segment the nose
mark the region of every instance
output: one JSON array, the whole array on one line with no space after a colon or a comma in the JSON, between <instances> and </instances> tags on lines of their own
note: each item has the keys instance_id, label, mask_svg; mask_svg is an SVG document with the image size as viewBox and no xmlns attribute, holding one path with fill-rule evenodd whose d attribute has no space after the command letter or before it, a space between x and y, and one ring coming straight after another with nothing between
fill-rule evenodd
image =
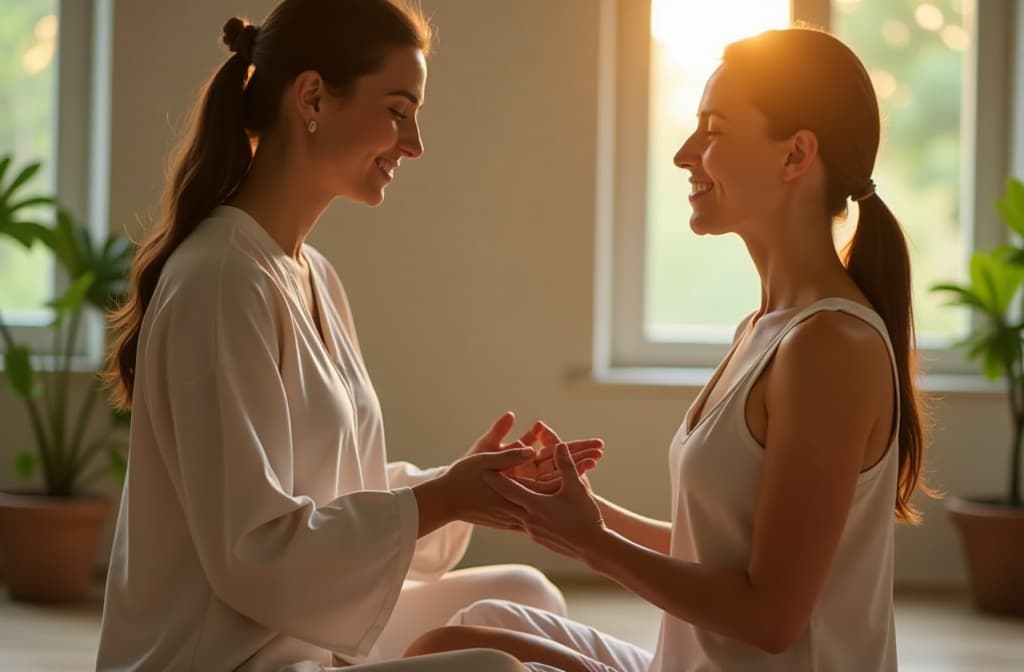
<instances>
[{"instance_id":1,"label":"nose","mask_svg":"<svg viewBox=\"0 0 1024 672\"><path fill-rule=\"evenodd\" d=\"M673 158L674 165L679 168L692 170L699 165L701 154L703 150L699 132L695 131L685 140Z\"/></svg>"},{"instance_id":2,"label":"nose","mask_svg":"<svg viewBox=\"0 0 1024 672\"><path fill-rule=\"evenodd\" d=\"M411 122L405 126L404 132L399 135L399 148L403 156L413 159L419 158L423 154L424 148L420 132L419 125L417 120L411 120Z\"/></svg>"}]
</instances>

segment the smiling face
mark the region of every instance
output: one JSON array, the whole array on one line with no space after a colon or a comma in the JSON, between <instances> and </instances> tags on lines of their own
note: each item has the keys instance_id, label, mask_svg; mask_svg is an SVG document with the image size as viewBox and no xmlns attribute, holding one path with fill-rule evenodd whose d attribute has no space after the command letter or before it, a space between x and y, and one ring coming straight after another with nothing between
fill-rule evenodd
<instances>
[{"instance_id":1,"label":"smiling face","mask_svg":"<svg viewBox=\"0 0 1024 672\"><path fill-rule=\"evenodd\" d=\"M385 188L391 183L402 158L418 158L424 152L418 122L418 113L423 104L427 72L424 54L417 48L395 48L384 60L380 70L356 80L349 95L343 97L320 92L316 104L309 107L317 124L317 132L309 135L315 173L328 182L325 186L336 195L369 205L382 203Z\"/></svg>"},{"instance_id":2,"label":"smiling face","mask_svg":"<svg viewBox=\"0 0 1024 672\"><path fill-rule=\"evenodd\" d=\"M691 228L698 234L742 233L766 219L782 206L787 165L792 143L788 140L774 140L768 136L768 120L744 95L735 77L731 77L727 66L718 69L707 82L698 113L698 127L677 152L674 164L691 172L691 190L689 199L692 207Z\"/></svg>"}]
</instances>

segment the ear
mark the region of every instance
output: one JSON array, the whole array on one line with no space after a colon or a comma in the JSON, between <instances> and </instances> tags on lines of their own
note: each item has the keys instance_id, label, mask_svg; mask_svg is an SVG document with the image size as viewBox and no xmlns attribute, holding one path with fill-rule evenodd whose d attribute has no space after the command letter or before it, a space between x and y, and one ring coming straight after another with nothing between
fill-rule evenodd
<instances>
[{"instance_id":1,"label":"ear","mask_svg":"<svg viewBox=\"0 0 1024 672\"><path fill-rule=\"evenodd\" d=\"M320 111L321 102L325 89L324 83L319 73L314 70L308 70L299 74L295 79L292 86L293 99L297 113L304 124L311 120L316 119Z\"/></svg>"},{"instance_id":2,"label":"ear","mask_svg":"<svg viewBox=\"0 0 1024 672\"><path fill-rule=\"evenodd\" d=\"M797 179L805 174L815 163L818 153L818 143L816 135L810 130L799 130L786 141L786 155L783 170L783 180L787 182Z\"/></svg>"}]
</instances>

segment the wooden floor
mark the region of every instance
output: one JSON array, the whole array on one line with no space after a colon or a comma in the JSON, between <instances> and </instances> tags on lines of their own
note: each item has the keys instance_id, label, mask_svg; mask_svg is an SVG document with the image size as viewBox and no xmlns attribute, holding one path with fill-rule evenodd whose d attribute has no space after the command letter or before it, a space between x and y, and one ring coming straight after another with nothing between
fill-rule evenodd
<instances>
[{"instance_id":1,"label":"wooden floor","mask_svg":"<svg viewBox=\"0 0 1024 672\"><path fill-rule=\"evenodd\" d=\"M900 672L1024 672L1024 620L994 618L974 612L960 592L898 591L896 611ZM48 607L12 602L0 586L0 672L74 672L94 669L100 613L99 589L86 603L74 606ZM564 586L571 617L649 649L655 646L658 626L658 613L653 607L612 586L574 583Z\"/></svg>"}]
</instances>

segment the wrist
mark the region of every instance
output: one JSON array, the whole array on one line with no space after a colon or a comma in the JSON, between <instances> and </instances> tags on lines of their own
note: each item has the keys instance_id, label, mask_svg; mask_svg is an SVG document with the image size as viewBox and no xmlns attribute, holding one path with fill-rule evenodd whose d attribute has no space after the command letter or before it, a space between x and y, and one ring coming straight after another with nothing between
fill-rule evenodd
<instances>
[{"instance_id":1,"label":"wrist","mask_svg":"<svg viewBox=\"0 0 1024 672\"><path fill-rule=\"evenodd\" d=\"M445 476L441 476L418 484L412 488L419 510L419 536L423 536L458 518L455 509L454 504L448 494L450 490L446 487Z\"/></svg>"}]
</instances>

